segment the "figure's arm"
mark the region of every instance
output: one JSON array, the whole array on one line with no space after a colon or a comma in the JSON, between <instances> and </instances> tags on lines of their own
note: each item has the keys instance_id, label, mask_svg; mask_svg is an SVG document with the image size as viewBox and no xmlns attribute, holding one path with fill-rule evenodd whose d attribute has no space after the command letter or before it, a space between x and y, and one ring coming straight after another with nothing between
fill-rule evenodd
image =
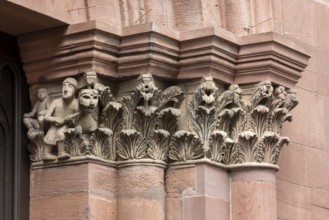
<instances>
[{"instance_id":1,"label":"figure's arm","mask_svg":"<svg viewBox=\"0 0 329 220\"><path fill-rule=\"evenodd\" d=\"M26 112L23 116L24 118L28 118L35 117L37 114L37 110L39 105L39 101L37 101L34 106L31 112L27 113Z\"/></svg>"},{"instance_id":2,"label":"figure's arm","mask_svg":"<svg viewBox=\"0 0 329 220\"><path fill-rule=\"evenodd\" d=\"M45 121L48 122L52 123L55 122L55 117L52 116L54 111L55 111L56 105L54 100L50 105L48 109L46 111L44 118Z\"/></svg>"},{"instance_id":3,"label":"figure's arm","mask_svg":"<svg viewBox=\"0 0 329 220\"><path fill-rule=\"evenodd\" d=\"M75 122L77 119L77 118L80 114L80 112L77 112L75 113L65 117L64 122L65 125L66 123L69 127L73 127L75 126Z\"/></svg>"}]
</instances>

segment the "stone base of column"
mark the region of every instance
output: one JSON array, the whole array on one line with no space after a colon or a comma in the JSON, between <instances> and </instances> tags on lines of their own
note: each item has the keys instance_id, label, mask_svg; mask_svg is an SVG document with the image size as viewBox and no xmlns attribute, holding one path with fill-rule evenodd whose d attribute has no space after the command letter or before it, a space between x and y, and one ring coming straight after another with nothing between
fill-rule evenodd
<instances>
[{"instance_id":1,"label":"stone base of column","mask_svg":"<svg viewBox=\"0 0 329 220\"><path fill-rule=\"evenodd\" d=\"M137 162L118 165L118 220L165 220L165 202L164 179L164 165L142 163Z\"/></svg>"},{"instance_id":2,"label":"stone base of column","mask_svg":"<svg viewBox=\"0 0 329 220\"><path fill-rule=\"evenodd\" d=\"M230 219L229 211L230 213L229 190L229 179L227 171L223 168L204 163L190 165L172 166L167 170L166 177L166 190L167 194L166 205L166 220L219 220L217 219L226 220Z\"/></svg>"},{"instance_id":3,"label":"stone base of column","mask_svg":"<svg viewBox=\"0 0 329 220\"><path fill-rule=\"evenodd\" d=\"M277 212L276 189L276 175L275 177L276 170L263 168L258 168L254 167L249 169L241 169L233 170L231 174L231 200L232 220L277 220Z\"/></svg>"},{"instance_id":4,"label":"stone base of column","mask_svg":"<svg viewBox=\"0 0 329 220\"><path fill-rule=\"evenodd\" d=\"M116 220L117 216L116 190L117 174L116 168L107 165L103 165L85 161L80 163L76 161L77 164L64 164L58 165L52 164L53 167L40 167L31 171L30 197L30 220L38 220L42 219L53 220L81 219L92 220L100 219L105 220Z\"/></svg>"}]
</instances>

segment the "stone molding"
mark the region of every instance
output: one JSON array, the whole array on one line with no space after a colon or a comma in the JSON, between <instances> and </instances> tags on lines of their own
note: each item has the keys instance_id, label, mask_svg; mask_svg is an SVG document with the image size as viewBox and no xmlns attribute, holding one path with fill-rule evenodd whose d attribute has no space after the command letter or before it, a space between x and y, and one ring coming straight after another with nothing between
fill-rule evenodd
<instances>
[{"instance_id":1,"label":"stone molding","mask_svg":"<svg viewBox=\"0 0 329 220\"><path fill-rule=\"evenodd\" d=\"M301 76L309 58L305 49L293 40L275 33L267 33L240 37L222 29L214 28L206 28L190 31L176 31L163 28L151 23L122 28L112 27L99 22L93 21L20 36L19 41L22 59L28 82L32 84L57 80L64 77L76 75L93 70L103 75L118 78L126 76L135 76L141 73L148 73L168 79L177 79L198 78L208 75L227 84L238 83L253 83L266 80L270 80L274 83L288 87L293 87Z\"/></svg>"},{"instance_id":2,"label":"stone molding","mask_svg":"<svg viewBox=\"0 0 329 220\"><path fill-rule=\"evenodd\" d=\"M44 145L42 132L29 132L29 136L32 142L29 146L30 158L34 167L64 165L89 160L97 160L101 163L120 167L141 164L153 165L163 167L167 165L175 167L198 163L207 163L229 169L238 169L250 167L267 167L276 170L280 152L284 144L288 143L288 138L280 136L281 128L283 123L292 119L290 112L298 103L295 92L282 86L272 85L271 81L244 85L231 84L226 90L223 85L209 76L199 82L193 93L187 91L185 87L179 84L162 85L162 89L157 88L161 81L153 78L150 74L141 75L129 92L120 96L112 94L112 88L98 83L97 74L89 72L79 80L78 89L87 90L80 86L87 86L99 91L99 101L97 114L98 124L96 129L84 132L80 125L73 126L65 131L65 152L70 155L70 159L42 163L43 157ZM188 112L185 119L180 120L181 111ZM118 83L125 85L125 81Z\"/></svg>"}]
</instances>

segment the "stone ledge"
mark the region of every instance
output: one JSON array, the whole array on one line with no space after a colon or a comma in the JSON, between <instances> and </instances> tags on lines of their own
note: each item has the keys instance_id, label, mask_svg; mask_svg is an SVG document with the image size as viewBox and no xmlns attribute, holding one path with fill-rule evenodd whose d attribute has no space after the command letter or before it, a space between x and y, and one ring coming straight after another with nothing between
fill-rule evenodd
<instances>
[{"instance_id":1,"label":"stone ledge","mask_svg":"<svg viewBox=\"0 0 329 220\"><path fill-rule=\"evenodd\" d=\"M61 160L49 162L35 162L31 163L31 167L33 170L36 169L50 168L52 167L67 166L81 164L89 163L93 163L101 165L103 165L111 167L116 167L116 162L114 162L91 156L82 156L78 157L75 157L71 158L68 160Z\"/></svg>"},{"instance_id":2,"label":"stone ledge","mask_svg":"<svg viewBox=\"0 0 329 220\"><path fill-rule=\"evenodd\" d=\"M206 28L191 31L179 32L158 27L152 23L122 28L111 27L99 22L93 21L25 35L19 37L19 43L25 71L30 84L53 81L64 77L77 75L83 72L96 71L102 75L114 78L137 75L147 73L169 79L199 78L206 75L210 75L226 84L235 83L247 83L270 80L274 83L288 87L292 87L296 84L307 64L309 57L307 50L294 40L275 33L268 33L239 37L222 29Z\"/></svg>"},{"instance_id":3,"label":"stone ledge","mask_svg":"<svg viewBox=\"0 0 329 220\"><path fill-rule=\"evenodd\" d=\"M215 162L212 161L206 158L202 158L204 159L193 160L181 162L177 162L170 164L168 164L168 169L179 169L184 168L193 167L197 164L206 164L217 167L229 170L229 171L244 170L248 170L256 168L264 169L268 169L272 170L277 171L279 170L279 166L267 163L246 163L227 165Z\"/></svg>"}]
</instances>

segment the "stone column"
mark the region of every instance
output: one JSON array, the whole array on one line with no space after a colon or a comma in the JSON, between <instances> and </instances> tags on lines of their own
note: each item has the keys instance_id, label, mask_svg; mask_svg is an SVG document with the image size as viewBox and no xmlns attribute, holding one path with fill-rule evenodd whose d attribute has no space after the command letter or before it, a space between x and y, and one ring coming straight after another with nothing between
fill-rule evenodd
<instances>
[{"instance_id":1,"label":"stone column","mask_svg":"<svg viewBox=\"0 0 329 220\"><path fill-rule=\"evenodd\" d=\"M284 144L288 142L288 138L280 136L281 127L283 122L287 120L291 120L292 115L288 112L297 105L296 94L292 91L281 86L273 87L270 82L266 81L258 84L243 86L232 85L223 97L221 101L224 107L220 112L219 125L222 130L226 130L225 125L229 125L229 129L231 130L230 137L233 143L230 149L229 158L229 162L227 166L231 171L231 220L277 220L276 189L276 182L275 173L278 168L277 164L280 152Z\"/></svg>"},{"instance_id":2,"label":"stone column","mask_svg":"<svg viewBox=\"0 0 329 220\"><path fill-rule=\"evenodd\" d=\"M132 164L119 165L118 174L118 220L138 220L142 219L159 220L165 220L165 202L164 179L164 165L148 163L130 163Z\"/></svg>"},{"instance_id":3,"label":"stone column","mask_svg":"<svg viewBox=\"0 0 329 220\"><path fill-rule=\"evenodd\" d=\"M275 174L276 170L269 168L263 168L252 167L248 168L237 168L231 171L231 206L232 220L277 220L277 212L276 189L276 179Z\"/></svg>"},{"instance_id":4,"label":"stone column","mask_svg":"<svg viewBox=\"0 0 329 220\"><path fill-rule=\"evenodd\" d=\"M141 77L138 85L128 97L124 97L121 101L125 113L123 119L123 125L124 129L119 132L116 145L117 150L118 176L118 220L138 220L142 219L155 220L165 220L165 201L164 178L164 172L168 155L170 135L177 129L177 118L180 112L175 105L180 103L182 98L182 91L180 87L176 86L172 86L161 91L156 87L151 75L146 74Z\"/></svg>"}]
</instances>

